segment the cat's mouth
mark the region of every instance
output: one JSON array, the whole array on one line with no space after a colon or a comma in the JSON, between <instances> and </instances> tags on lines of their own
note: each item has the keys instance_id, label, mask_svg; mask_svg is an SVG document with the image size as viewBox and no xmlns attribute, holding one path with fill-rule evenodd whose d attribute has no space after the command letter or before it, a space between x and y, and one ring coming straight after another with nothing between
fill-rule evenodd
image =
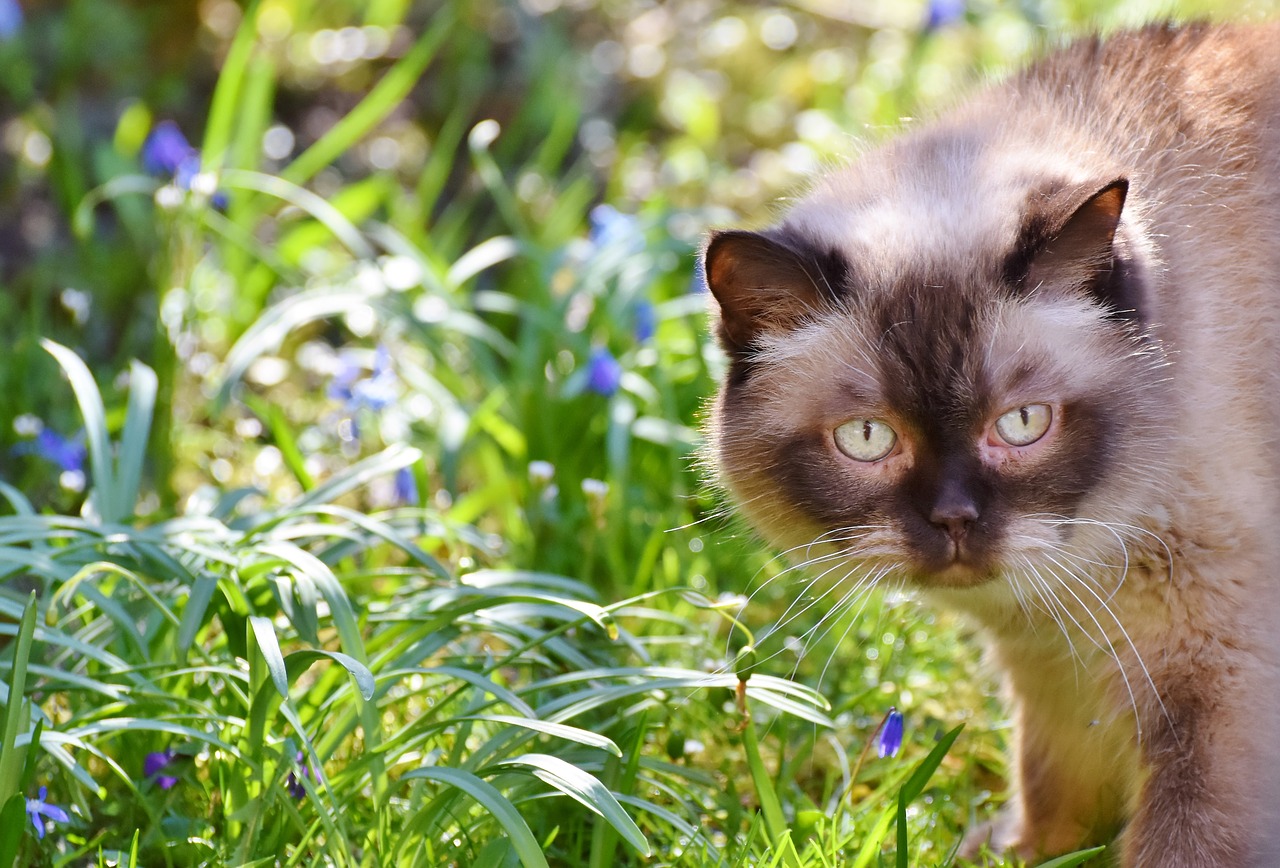
<instances>
[{"instance_id":1,"label":"cat's mouth","mask_svg":"<svg viewBox=\"0 0 1280 868\"><path fill-rule=\"evenodd\" d=\"M919 584L927 588L961 588L972 587L987 583L996 577L996 573L987 557L982 556L968 541L951 539L947 541L945 551L917 562L914 578Z\"/></svg>"}]
</instances>

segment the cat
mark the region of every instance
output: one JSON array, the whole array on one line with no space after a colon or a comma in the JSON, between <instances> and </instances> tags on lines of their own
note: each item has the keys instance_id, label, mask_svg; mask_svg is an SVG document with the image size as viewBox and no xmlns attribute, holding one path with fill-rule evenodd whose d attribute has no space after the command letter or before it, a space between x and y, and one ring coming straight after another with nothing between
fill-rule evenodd
<instances>
[{"instance_id":1,"label":"cat","mask_svg":"<svg viewBox=\"0 0 1280 868\"><path fill-rule=\"evenodd\" d=\"M978 96L818 179L771 229L712 231L701 254L726 370L706 428L710 463L739 509L767 540L843 582L907 587L930 603L960 611L980 626L1003 678L1015 725L1011 795L1000 819L968 835L962 851L976 855L982 842L1030 860L1110 841L1123 866L1280 866L1280 284L1280 25L1154 25L1070 44Z\"/></svg>"}]
</instances>

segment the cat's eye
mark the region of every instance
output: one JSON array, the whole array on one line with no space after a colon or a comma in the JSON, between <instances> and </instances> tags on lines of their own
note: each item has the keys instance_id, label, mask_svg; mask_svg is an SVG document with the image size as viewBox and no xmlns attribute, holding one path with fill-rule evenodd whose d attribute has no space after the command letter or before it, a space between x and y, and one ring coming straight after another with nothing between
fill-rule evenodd
<instances>
[{"instance_id":1,"label":"cat's eye","mask_svg":"<svg viewBox=\"0 0 1280 868\"><path fill-rule=\"evenodd\" d=\"M837 427L834 432L834 439L839 449L846 455L858 461L873 462L887 457L893 450L897 441L897 436L893 429L884 422L873 419L853 419Z\"/></svg>"},{"instance_id":2,"label":"cat's eye","mask_svg":"<svg viewBox=\"0 0 1280 868\"><path fill-rule=\"evenodd\" d=\"M999 417L995 423L996 434L1005 444L1017 447L1030 445L1043 437L1048 430L1052 421L1052 408L1045 404L1029 404L1010 410Z\"/></svg>"}]
</instances>

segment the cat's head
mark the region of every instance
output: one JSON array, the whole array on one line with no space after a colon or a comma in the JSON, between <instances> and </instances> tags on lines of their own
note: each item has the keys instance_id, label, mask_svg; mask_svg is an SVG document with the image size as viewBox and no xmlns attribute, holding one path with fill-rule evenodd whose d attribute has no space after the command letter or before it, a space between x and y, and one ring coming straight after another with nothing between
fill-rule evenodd
<instances>
[{"instance_id":1,"label":"cat's head","mask_svg":"<svg viewBox=\"0 0 1280 868\"><path fill-rule=\"evenodd\" d=\"M923 589L964 588L1025 570L1073 569L1135 515L1160 479L1167 380L1163 351L1150 332L1151 301L1145 287L1154 269L1130 205L1125 177L1030 179L984 194L969 183L898 185L872 193L850 179L829 183L798 204L778 227L761 233L727 230L711 235L703 256L707 280L718 307L717 335L730 361L710 426L711 457L717 473L749 520L770 540L805 560L821 555L838 570L843 562L870 563Z\"/></svg>"}]
</instances>

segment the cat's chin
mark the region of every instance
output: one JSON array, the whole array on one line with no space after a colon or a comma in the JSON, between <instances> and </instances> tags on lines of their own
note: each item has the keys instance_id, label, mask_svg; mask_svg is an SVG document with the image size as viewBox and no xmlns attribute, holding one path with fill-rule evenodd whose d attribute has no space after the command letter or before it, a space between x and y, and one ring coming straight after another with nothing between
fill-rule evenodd
<instances>
[{"instance_id":1,"label":"cat's chin","mask_svg":"<svg viewBox=\"0 0 1280 868\"><path fill-rule=\"evenodd\" d=\"M988 568L957 562L953 562L944 568L929 570L915 570L911 577L913 583L925 590L940 589L961 589L981 586L989 583L997 578L997 573Z\"/></svg>"}]
</instances>

